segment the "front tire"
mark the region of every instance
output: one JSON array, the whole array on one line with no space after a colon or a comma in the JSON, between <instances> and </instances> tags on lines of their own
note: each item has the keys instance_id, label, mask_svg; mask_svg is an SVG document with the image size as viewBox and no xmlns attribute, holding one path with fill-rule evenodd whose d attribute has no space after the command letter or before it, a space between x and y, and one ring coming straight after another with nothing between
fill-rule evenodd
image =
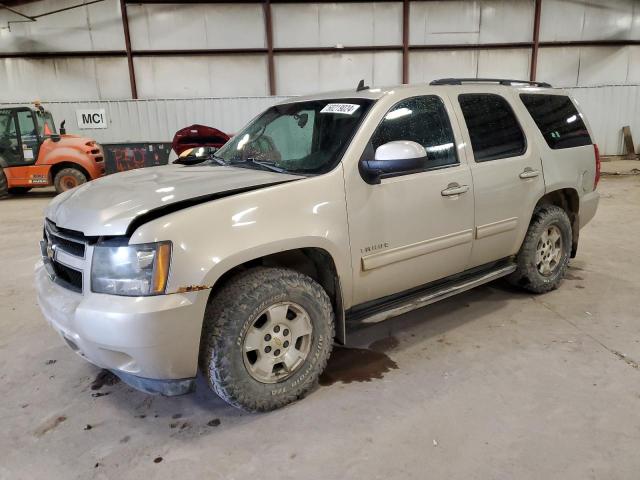
<instances>
[{"instance_id":1,"label":"front tire","mask_svg":"<svg viewBox=\"0 0 640 480\"><path fill-rule=\"evenodd\" d=\"M534 293L544 293L557 288L564 278L569 262L572 245L572 228L568 215L562 208L552 205L544 205L536 209L523 243L516 257L517 270L506 279L514 285Z\"/></svg>"},{"instance_id":2,"label":"front tire","mask_svg":"<svg viewBox=\"0 0 640 480\"><path fill-rule=\"evenodd\" d=\"M267 411L282 407L302 397L309 392L324 369L332 349L334 334L334 314L330 300L323 288L310 277L289 269L260 267L248 270L231 279L211 301L205 312L200 364L211 388L228 403L247 411Z\"/></svg>"},{"instance_id":3,"label":"front tire","mask_svg":"<svg viewBox=\"0 0 640 480\"><path fill-rule=\"evenodd\" d=\"M55 191L59 194L76 187L87 182L88 179L84 173L78 169L69 167L71 168L65 168L61 170L55 175L54 181Z\"/></svg>"}]
</instances>

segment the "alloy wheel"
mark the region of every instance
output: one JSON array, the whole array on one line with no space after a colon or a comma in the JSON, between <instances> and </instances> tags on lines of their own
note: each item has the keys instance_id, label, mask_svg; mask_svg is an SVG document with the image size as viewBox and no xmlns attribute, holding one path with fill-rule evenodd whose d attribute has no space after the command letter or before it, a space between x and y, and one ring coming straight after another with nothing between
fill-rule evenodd
<instances>
[{"instance_id":1,"label":"alloy wheel","mask_svg":"<svg viewBox=\"0 0 640 480\"><path fill-rule=\"evenodd\" d=\"M242 344L242 353L245 366L251 377L262 383L275 383L285 380L295 373L304 363L310 352L313 329L310 317L304 308L292 302L280 302L267 308L257 316L245 333Z\"/></svg>"},{"instance_id":2,"label":"alloy wheel","mask_svg":"<svg viewBox=\"0 0 640 480\"><path fill-rule=\"evenodd\" d=\"M536 256L536 267L539 273L544 276L551 276L557 269L561 262L563 251L562 236L559 228L555 225L551 225L544 230L537 243Z\"/></svg>"}]
</instances>

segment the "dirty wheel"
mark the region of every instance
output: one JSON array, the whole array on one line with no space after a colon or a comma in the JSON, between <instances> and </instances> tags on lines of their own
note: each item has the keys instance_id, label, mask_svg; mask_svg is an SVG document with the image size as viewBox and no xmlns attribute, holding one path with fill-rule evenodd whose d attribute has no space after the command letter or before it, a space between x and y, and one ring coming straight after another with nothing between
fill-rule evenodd
<instances>
[{"instance_id":1,"label":"dirty wheel","mask_svg":"<svg viewBox=\"0 0 640 480\"><path fill-rule=\"evenodd\" d=\"M27 193L31 190L31 187L13 187L8 189L8 192L13 195L23 195Z\"/></svg>"},{"instance_id":2,"label":"dirty wheel","mask_svg":"<svg viewBox=\"0 0 640 480\"><path fill-rule=\"evenodd\" d=\"M66 168L59 171L55 176L54 181L54 185L57 193L61 193L76 187L87 182L87 178L85 174L76 168Z\"/></svg>"},{"instance_id":3,"label":"dirty wheel","mask_svg":"<svg viewBox=\"0 0 640 480\"><path fill-rule=\"evenodd\" d=\"M517 256L517 269L508 279L513 284L535 293L543 293L557 288L564 277L570 257L572 238L571 223L565 211L560 207L550 205L539 207L535 212L521 248Z\"/></svg>"},{"instance_id":4,"label":"dirty wheel","mask_svg":"<svg viewBox=\"0 0 640 480\"><path fill-rule=\"evenodd\" d=\"M268 411L281 407L302 397L314 386L325 367L331 351L334 333L334 316L330 300L321 286L307 276L291 270L276 268L255 268L242 273L232 279L211 301L206 310L201 349L201 367L212 389L228 403L248 411Z\"/></svg>"},{"instance_id":5,"label":"dirty wheel","mask_svg":"<svg viewBox=\"0 0 640 480\"><path fill-rule=\"evenodd\" d=\"M8 183L4 171L0 166L0 198L5 198L8 194Z\"/></svg>"}]
</instances>

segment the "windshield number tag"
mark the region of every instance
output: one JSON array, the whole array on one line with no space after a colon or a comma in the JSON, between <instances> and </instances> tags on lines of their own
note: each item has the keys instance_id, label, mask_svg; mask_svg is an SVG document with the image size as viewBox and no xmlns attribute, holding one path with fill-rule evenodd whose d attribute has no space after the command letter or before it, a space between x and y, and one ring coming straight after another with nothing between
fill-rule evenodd
<instances>
[{"instance_id":1,"label":"windshield number tag","mask_svg":"<svg viewBox=\"0 0 640 480\"><path fill-rule=\"evenodd\" d=\"M351 115L361 106L356 104L334 103L330 103L325 106L319 113L335 113Z\"/></svg>"}]
</instances>

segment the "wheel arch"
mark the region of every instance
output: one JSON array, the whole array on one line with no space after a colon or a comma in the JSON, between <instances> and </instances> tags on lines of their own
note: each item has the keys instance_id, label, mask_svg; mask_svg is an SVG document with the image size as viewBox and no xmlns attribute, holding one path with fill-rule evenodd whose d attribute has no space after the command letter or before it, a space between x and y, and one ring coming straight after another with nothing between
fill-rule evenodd
<instances>
[{"instance_id":1,"label":"wheel arch","mask_svg":"<svg viewBox=\"0 0 640 480\"><path fill-rule=\"evenodd\" d=\"M564 209L569 218L572 229L572 241L571 258L576 257L579 239L579 215L580 199L576 188L561 188L545 193L538 201L535 207L536 209L544 205L554 205Z\"/></svg>"},{"instance_id":2,"label":"wheel arch","mask_svg":"<svg viewBox=\"0 0 640 480\"><path fill-rule=\"evenodd\" d=\"M81 164L71 161L65 160L51 165L49 172L49 180L52 185L56 175L62 170L66 168L72 168L78 170L84 174L88 181L90 181L91 177L88 171Z\"/></svg>"},{"instance_id":3,"label":"wheel arch","mask_svg":"<svg viewBox=\"0 0 640 480\"><path fill-rule=\"evenodd\" d=\"M318 247L302 247L277 252L256 257L238 264L227 270L218 277L212 287L209 296L209 302L220 291L222 287L238 274L248 269L260 266L287 268L309 276L320 284L330 298L334 310L336 334L335 340L342 344L346 342L346 329L342 286L334 258L326 249Z\"/></svg>"}]
</instances>

